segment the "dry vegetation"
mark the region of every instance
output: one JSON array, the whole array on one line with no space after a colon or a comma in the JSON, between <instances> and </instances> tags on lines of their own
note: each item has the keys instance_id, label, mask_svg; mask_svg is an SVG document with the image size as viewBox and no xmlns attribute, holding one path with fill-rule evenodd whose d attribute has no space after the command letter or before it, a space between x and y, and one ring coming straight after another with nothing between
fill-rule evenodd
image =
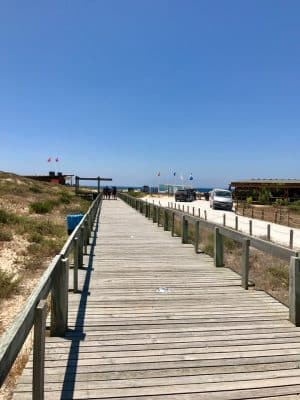
<instances>
[{"instance_id":1,"label":"dry vegetation","mask_svg":"<svg viewBox=\"0 0 300 400\"><path fill-rule=\"evenodd\" d=\"M249 267L249 279L255 286L255 290L263 290L284 304L288 304L289 271L289 266L285 261L255 249L250 248ZM224 238L224 259L225 267L228 267L241 275L241 266L242 250L240 244L228 238ZM206 253L212 256L214 251L213 236L213 231L206 229L202 229L200 240L200 248Z\"/></svg>"},{"instance_id":2,"label":"dry vegetation","mask_svg":"<svg viewBox=\"0 0 300 400\"><path fill-rule=\"evenodd\" d=\"M284 304L288 305L289 270L288 264L282 260L265 253L252 248L250 248L249 267L249 279L255 286L255 290L263 290ZM230 268L239 274L241 274L241 264L242 250L240 244L232 240L225 237L224 240L224 259L225 267ZM200 234L199 247L202 251L213 257L214 253L214 237L212 229L201 228ZM175 232L179 237L181 233L180 221L176 219L175 228ZM194 242L194 228L192 224L189 228L189 238L191 242Z\"/></svg>"},{"instance_id":3,"label":"dry vegetation","mask_svg":"<svg viewBox=\"0 0 300 400\"><path fill-rule=\"evenodd\" d=\"M4 332L19 311L49 263L52 257L59 252L67 238L66 215L72 213L86 213L90 203L75 196L73 189L66 187L36 181L20 177L16 175L0 172L0 335ZM22 354L20 363L14 367L16 371L11 374L6 383L6 387L0 390L0 399L9 399L9 387L10 387L18 370L26 357Z\"/></svg>"}]
</instances>

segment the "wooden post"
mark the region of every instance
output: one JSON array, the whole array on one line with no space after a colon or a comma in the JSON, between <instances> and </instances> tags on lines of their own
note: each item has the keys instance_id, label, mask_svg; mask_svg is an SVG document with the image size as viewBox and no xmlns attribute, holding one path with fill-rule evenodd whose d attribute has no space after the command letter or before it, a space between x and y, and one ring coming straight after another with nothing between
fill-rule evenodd
<instances>
[{"instance_id":1,"label":"wooden post","mask_svg":"<svg viewBox=\"0 0 300 400\"><path fill-rule=\"evenodd\" d=\"M156 207L153 203L153 207L152 220L154 224L156 221Z\"/></svg>"},{"instance_id":2,"label":"wooden post","mask_svg":"<svg viewBox=\"0 0 300 400\"><path fill-rule=\"evenodd\" d=\"M55 274L54 273L53 284L51 294L51 326L50 328L51 336L64 336L66 332L68 323L68 259L61 258L57 266Z\"/></svg>"},{"instance_id":3,"label":"wooden post","mask_svg":"<svg viewBox=\"0 0 300 400\"><path fill-rule=\"evenodd\" d=\"M159 206L157 206L157 226L160 226L160 215L161 207Z\"/></svg>"},{"instance_id":4,"label":"wooden post","mask_svg":"<svg viewBox=\"0 0 300 400\"><path fill-rule=\"evenodd\" d=\"M250 240L248 239L243 239L242 244L242 267L241 269L242 273L241 284L242 282L242 287L247 290L248 288L249 265L249 254Z\"/></svg>"},{"instance_id":5,"label":"wooden post","mask_svg":"<svg viewBox=\"0 0 300 400\"><path fill-rule=\"evenodd\" d=\"M100 177L98 177L97 179L98 181L97 192L99 195L100 191Z\"/></svg>"},{"instance_id":6,"label":"wooden post","mask_svg":"<svg viewBox=\"0 0 300 400\"><path fill-rule=\"evenodd\" d=\"M261 219L264 220L264 210L262 210L261 213Z\"/></svg>"},{"instance_id":7,"label":"wooden post","mask_svg":"<svg viewBox=\"0 0 300 400\"><path fill-rule=\"evenodd\" d=\"M223 217L223 226L226 226L226 215L224 212Z\"/></svg>"},{"instance_id":8,"label":"wooden post","mask_svg":"<svg viewBox=\"0 0 300 400\"><path fill-rule=\"evenodd\" d=\"M198 208L198 216L200 219L200 208Z\"/></svg>"},{"instance_id":9,"label":"wooden post","mask_svg":"<svg viewBox=\"0 0 300 400\"><path fill-rule=\"evenodd\" d=\"M254 209L252 206L251 213L251 217L253 220L254 214Z\"/></svg>"},{"instance_id":10,"label":"wooden post","mask_svg":"<svg viewBox=\"0 0 300 400\"><path fill-rule=\"evenodd\" d=\"M184 244L188 243L188 221L183 214L182 219L182 223L181 228L182 232L181 233L182 243Z\"/></svg>"},{"instance_id":11,"label":"wooden post","mask_svg":"<svg viewBox=\"0 0 300 400\"><path fill-rule=\"evenodd\" d=\"M206 221L207 219L207 212L208 211L204 210L204 217Z\"/></svg>"},{"instance_id":12,"label":"wooden post","mask_svg":"<svg viewBox=\"0 0 300 400\"><path fill-rule=\"evenodd\" d=\"M235 219L235 230L238 230L238 216L236 216Z\"/></svg>"},{"instance_id":13,"label":"wooden post","mask_svg":"<svg viewBox=\"0 0 300 400\"><path fill-rule=\"evenodd\" d=\"M200 222L199 221L195 221L194 228L194 245L195 253L198 253L199 247L200 226Z\"/></svg>"},{"instance_id":14,"label":"wooden post","mask_svg":"<svg viewBox=\"0 0 300 400\"><path fill-rule=\"evenodd\" d=\"M168 229L168 225L169 225L168 221L169 213L168 215L168 210L166 209L164 209L164 230L167 231Z\"/></svg>"},{"instance_id":15,"label":"wooden post","mask_svg":"<svg viewBox=\"0 0 300 400\"><path fill-rule=\"evenodd\" d=\"M74 259L73 278L73 291L74 293L78 292L78 273L79 255L79 242L78 237L75 237L74 240L74 251L73 255Z\"/></svg>"},{"instance_id":16,"label":"wooden post","mask_svg":"<svg viewBox=\"0 0 300 400\"><path fill-rule=\"evenodd\" d=\"M267 240L270 241L271 239L271 225L269 224L267 224Z\"/></svg>"},{"instance_id":17,"label":"wooden post","mask_svg":"<svg viewBox=\"0 0 300 400\"><path fill-rule=\"evenodd\" d=\"M82 224L80 228L79 245L79 260L78 267L81 268L83 267L83 256L84 238L84 228Z\"/></svg>"},{"instance_id":18,"label":"wooden post","mask_svg":"<svg viewBox=\"0 0 300 400\"><path fill-rule=\"evenodd\" d=\"M223 243L223 237L220 233L219 228L215 227L214 234L214 262L216 267L222 267L224 266L223 257L224 252Z\"/></svg>"},{"instance_id":19,"label":"wooden post","mask_svg":"<svg viewBox=\"0 0 300 400\"><path fill-rule=\"evenodd\" d=\"M277 217L278 213L276 210L274 213L274 222L277 223Z\"/></svg>"},{"instance_id":20,"label":"wooden post","mask_svg":"<svg viewBox=\"0 0 300 400\"><path fill-rule=\"evenodd\" d=\"M32 400L44 400L44 373L45 351L45 334L47 311L47 305L46 300L41 300L38 305L35 311L34 331L33 352L33 361L32 384Z\"/></svg>"},{"instance_id":21,"label":"wooden post","mask_svg":"<svg viewBox=\"0 0 300 400\"><path fill-rule=\"evenodd\" d=\"M290 232L289 245L290 249L293 249L293 240L294 232L291 228Z\"/></svg>"},{"instance_id":22,"label":"wooden post","mask_svg":"<svg viewBox=\"0 0 300 400\"><path fill-rule=\"evenodd\" d=\"M192 211L193 209L192 214L194 217L195 213L195 207L193 207Z\"/></svg>"},{"instance_id":23,"label":"wooden post","mask_svg":"<svg viewBox=\"0 0 300 400\"><path fill-rule=\"evenodd\" d=\"M289 270L289 318L292 323L296 326L300 326L300 258L296 257L291 257L290 265Z\"/></svg>"},{"instance_id":24,"label":"wooden post","mask_svg":"<svg viewBox=\"0 0 300 400\"><path fill-rule=\"evenodd\" d=\"M88 239L88 231L87 222L85 219L84 224L84 254L87 255L87 251Z\"/></svg>"},{"instance_id":25,"label":"wooden post","mask_svg":"<svg viewBox=\"0 0 300 400\"><path fill-rule=\"evenodd\" d=\"M253 226L252 220L249 220L249 235L252 236L252 224Z\"/></svg>"},{"instance_id":26,"label":"wooden post","mask_svg":"<svg viewBox=\"0 0 300 400\"><path fill-rule=\"evenodd\" d=\"M175 212L172 212L171 228L171 236L174 237L175 231Z\"/></svg>"}]
</instances>

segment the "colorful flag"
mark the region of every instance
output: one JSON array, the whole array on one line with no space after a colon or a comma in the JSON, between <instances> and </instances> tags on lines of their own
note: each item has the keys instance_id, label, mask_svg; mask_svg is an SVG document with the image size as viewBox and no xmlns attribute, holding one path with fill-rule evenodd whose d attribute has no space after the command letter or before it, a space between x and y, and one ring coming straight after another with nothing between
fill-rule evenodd
<instances>
[{"instance_id":1,"label":"colorful flag","mask_svg":"<svg viewBox=\"0 0 300 400\"><path fill-rule=\"evenodd\" d=\"M157 176L160 176L160 172L157 172Z\"/></svg>"},{"instance_id":2,"label":"colorful flag","mask_svg":"<svg viewBox=\"0 0 300 400\"><path fill-rule=\"evenodd\" d=\"M48 162L51 162L51 157L49 157L48 160Z\"/></svg>"},{"instance_id":3,"label":"colorful flag","mask_svg":"<svg viewBox=\"0 0 300 400\"><path fill-rule=\"evenodd\" d=\"M173 172L173 176L176 176L176 172Z\"/></svg>"},{"instance_id":4,"label":"colorful flag","mask_svg":"<svg viewBox=\"0 0 300 400\"><path fill-rule=\"evenodd\" d=\"M55 160L57 163L59 160L58 156Z\"/></svg>"},{"instance_id":5,"label":"colorful flag","mask_svg":"<svg viewBox=\"0 0 300 400\"><path fill-rule=\"evenodd\" d=\"M189 179L189 180L193 180L193 177L191 172Z\"/></svg>"}]
</instances>

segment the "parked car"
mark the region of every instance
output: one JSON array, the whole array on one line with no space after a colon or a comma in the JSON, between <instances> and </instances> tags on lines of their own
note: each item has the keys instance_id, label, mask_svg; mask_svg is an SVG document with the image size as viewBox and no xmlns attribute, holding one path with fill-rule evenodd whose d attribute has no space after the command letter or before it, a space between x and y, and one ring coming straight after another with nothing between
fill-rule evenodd
<instances>
[{"instance_id":1,"label":"parked car","mask_svg":"<svg viewBox=\"0 0 300 400\"><path fill-rule=\"evenodd\" d=\"M178 201L191 202L195 200L196 200L196 193L194 189L180 189L176 191L175 196L175 201Z\"/></svg>"},{"instance_id":2,"label":"parked car","mask_svg":"<svg viewBox=\"0 0 300 400\"><path fill-rule=\"evenodd\" d=\"M215 189L211 191L210 196L210 207L214 209L232 210L233 203L231 191L222 189Z\"/></svg>"}]
</instances>

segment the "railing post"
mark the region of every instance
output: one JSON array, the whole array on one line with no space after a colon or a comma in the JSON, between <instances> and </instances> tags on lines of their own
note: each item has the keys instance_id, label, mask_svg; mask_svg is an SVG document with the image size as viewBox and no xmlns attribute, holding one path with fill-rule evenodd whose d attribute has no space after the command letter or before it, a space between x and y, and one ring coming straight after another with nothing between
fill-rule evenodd
<instances>
[{"instance_id":1,"label":"railing post","mask_svg":"<svg viewBox=\"0 0 300 400\"><path fill-rule=\"evenodd\" d=\"M78 273L79 255L79 242L78 237L75 237L74 240L74 258L73 277L73 291L74 293L78 292Z\"/></svg>"},{"instance_id":2,"label":"railing post","mask_svg":"<svg viewBox=\"0 0 300 400\"><path fill-rule=\"evenodd\" d=\"M201 214L200 216L200 208L198 208L198 216L200 219Z\"/></svg>"},{"instance_id":3,"label":"railing post","mask_svg":"<svg viewBox=\"0 0 300 400\"><path fill-rule=\"evenodd\" d=\"M194 247L195 253L198 253L199 247L200 225L200 221L195 221L194 228Z\"/></svg>"},{"instance_id":4,"label":"railing post","mask_svg":"<svg viewBox=\"0 0 300 400\"><path fill-rule=\"evenodd\" d=\"M206 221L207 219L207 210L204 210L204 217Z\"/></svg>"},{"instance_id":5,"label":"railing post","mask_svg":"<svg viewBox=\"0 0 300 400\"><path fill-rule=\"evenodd\" d=\"M35 311L34 333L33 350L33 362L32 385L32 400L44 400L44 372L45 350L45 334L47 310L47 305L46 300L41 300L38 305Z\"/></svg>"},{"instance_id":6,"label":"railing post","mask_svg":"<svg viewBox=\"0 0 300 400\"><path fill-rule=\"evenodd\" d=\"M78 267L81 268L83 267L83 256L84 238L84 228L81 224L80 230L79 243L79 258Z\"/></svg>"},{"instance_id":7,"label":"railing post","mask_svg":"<svg viewBox=\"0 0 300 400\"><path fill-rule=\"evenodd\" d=\"M153 205L153 214L152 218L153 216L152 220L153 218L153 223L156 223L157 221L157 206L155 205Z\"/></svg>"},{"instance_id":8,"label":"railing post","mask_svg":"<svg viewBox=\"0 0 300 400\"><path fill-rule=\"evenodd\" d=\"M226 226L226 215L224 212L223 217L223 226Z\"/></svg>"},{"instance_id":9,"label":"railing post","mask_svg":"<svg viewBox=\"0 0 300 400\"><path fill-rule=\"evenodd\" d=\"M171 235L174 236L175 232L175 212L172 212L172 220L171 231Z\"/></svg>"},{"instance_id":10,"label":"railing post","mask_svg":"<svg viewBox=\"0 0 300 400\"><path fill-rule=\"evenodd\" d=\"M290 232L289 245L290 249L293 249L293 236L294 232L291 228Z\"/></svg>"},{"instance_id":11,"label":"railing post","mask_svg":"<svg viewBox=\"0 0 300 400\"><path fill-rule=\"evenodd\" d=\"M236 216L235 219L235 230L238 230L238 216Z\"/></svg>"},{"instance_id":12,"label":"railing post","mask_svg":"<svg viewBox=\"0 0 300 400\"><path fill-rule=\"evenodd\" d=\"M253 225L252 220L249 220L249 235L252 236L252 227Z\"/></svg>"},{"instance_id":13,"label":"railing post","mask_svg":"<svg viewBox=\"0 0 300 400\"><path fill-rule=\"evenodd\" d=\"M184 244L188 243L188 221L183 214L182 219L181 233L182 243Z\"/></svg>"},{"instance_id":14,"label":"railing post","mask_svg":"<svg viewBox=\"0 0 300 400\"><path fill-rule=\"evenodd\" d=\"M292 323L296 326L300 326L300 258L296 257L291 257L290 265L289 270L289 318Z\"/></svg>"},{"instance_id":15,"label":"railing post","mask_svg":"<svg viewBox=\"0 0 300 400\"><path fill-rule=\"evenodd\" d=\"M161 207L159 206L157 206L157 226L160 226L160 213Z\"/></svg>"},{"instance_id":16,"label":"railing post","mask_svg":"<svg viewBox=\"0 0 300 400\"><path fill-rule=\"evenodd\" d=\"M219 228L215 227L214 234L214 262L216 267L222 267L224 266L223 257L224 250L223 247L223 237L219 230Z\"/></svg>"},{"instance_id":17,"label":"railing post","mask_svg":"<svg viewBox=\"0 0 300 400\"><path fill-rule=\"evenodd\" d=\"M164 211L164 230L167 231L168 229L169 224L168 222L169 216L168 211L166 208Z\"/></svg>"},{"instance_id":18,"label":"railing post","mask_svg":"<svg viewBox=\"0 0 300 400\"><path fill-rule=\"evenodd\" d=\"M68 268L68 259L63 259L62 256L58 264L54 276L52 289L51 296L51 325L50 330L51 332L51 336L64 336L66 332L67 328L68 320L68 277L69 273Z\"/></svg>"},{"instance_id":19,"label":"railing post","mask_svg":"<svg viewBox=\"0 0 300 400\"><path fill-rule=\"evenodd\" d=\"M88 235L87 222L85 219L83 226L84 224L84 254L87 255L87 251L88 239Z\"/></svg>"},{"instance_id":20,"label":"railing post","mask_svg":"<svg viewBox=\"0 0 300 400\"><path fill-rule=\"evenodd\" d=\"M243 239L242 244L242 266L241 270L242 274L241 283L242 283L242 287L247 290L248 288L249 267L249 254L250 240L248 239Z\"/></svg>"},{"instance_id":21,"label":"railing post","mask_svg":"<svg viewBox=\"0 0 300 400\"><path fill-rule=\"evenodd\" d=\"M267 240L270 241L271 239L271 225L269 224L267 224Z\"/></svg>"}]
</instances>

